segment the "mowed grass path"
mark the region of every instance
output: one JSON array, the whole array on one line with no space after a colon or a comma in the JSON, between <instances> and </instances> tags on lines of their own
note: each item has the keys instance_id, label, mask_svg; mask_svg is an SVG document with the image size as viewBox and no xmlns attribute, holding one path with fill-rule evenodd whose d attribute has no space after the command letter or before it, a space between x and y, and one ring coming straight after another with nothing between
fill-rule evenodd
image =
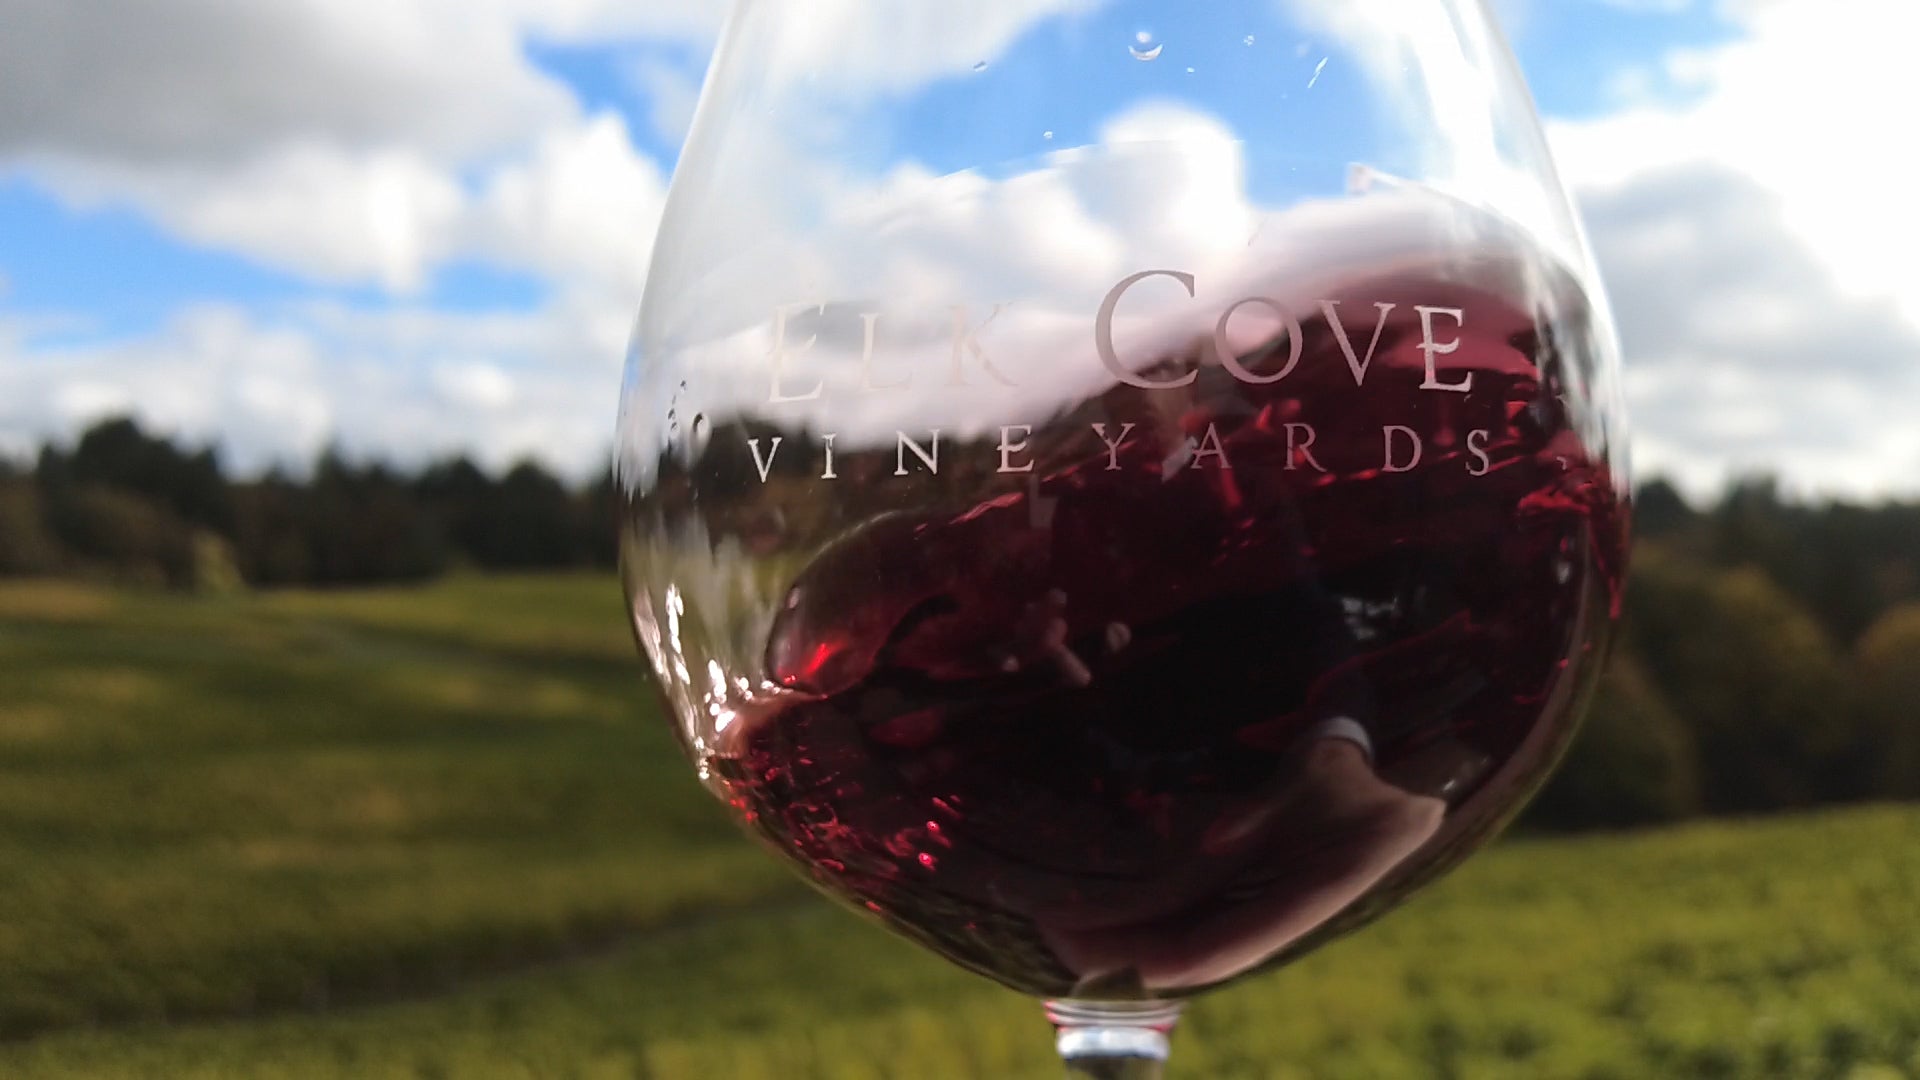
<instances>
[{"instance_id":1,"label":"mowed grass path","mask_svg":"<svg viewBox=\"0 0 1920 1080\"><path fill-rule=\"evenodd\" d=\"M1053 1077L1049 1040L1034 1006L944 966L807 894L733 829L695 786L640 680L609 579L469 580L414 592L196 600L124 596L61 585L0 585L0 1035L0 1077L612 1077L657 1079ZM1178 1076L1255 1078L1712 1078L1886 1080L1920 1076L1920 809L1887 807L1625 837L1513 841L1487 853L1402 912L1296 966L1199 1003L1178 1036Z\"/></svg>"}]
</instances>

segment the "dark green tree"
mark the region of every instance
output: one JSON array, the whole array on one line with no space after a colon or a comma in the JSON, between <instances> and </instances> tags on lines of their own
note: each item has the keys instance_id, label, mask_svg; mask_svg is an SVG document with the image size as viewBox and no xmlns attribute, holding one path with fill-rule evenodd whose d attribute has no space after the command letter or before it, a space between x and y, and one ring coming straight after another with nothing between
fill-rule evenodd
<instances>
[{"instance_id":1,"label":"dark green tree","mask_svg":"<svg viewBox=\"0 0 1920 1080\"><path fill-rule=\"evenodd\" d=\"M1871 770L1873 796L1908 799L1920 798L1920 605L1907 605L1885 615L1861 639L1854 658L1858 703L1874 755Z\"/></svg>"},{"instance_id":2,"label":"dark green tree","mask_svg":"<svg viewBox=\"0 0 1920 1080\"><path fill-rule=\"evenodd\" d=\"M34 576L54 574L62 569L62 556L59 545L47 528L40 495L35 485L9 468L6 475L0 477L0 576Z\"/></svg>"},{"instance_id":3,"label":"dark green tree","mask_svg":"<svg viewBox=\"0 0 1920 1080\"><path fill-rule=\"evenodd\" d=\"M1635 492L1633 510L1635 530L1641 538L1656 539L1687 531L1697 526L1700 515L1676 488L1664 479L1656 478L1643 485Z\"/></svg>"},{"instance_id":4,"label":"dark green tree","mask_svg":"<svg viewBox=\"0 0 1920 1080\"><path fill-rule=\"evenodd\" d=\"M559 480L531 460L516 464L502 479L487 510L483 542L475 553L484 567L517 570L554 569L579 565L584 558L581 508Z\"/></svg>"},{"instance_id":5,"label":"dark green tree","mask_svg":"<svg viewBox=\"0 0 1920 1080\"><path fill-rule=\"evenodd\" d=\"M320 456L302 508L305 539L310 557L309 581L328 586L425 580L444 572L449 560L447 545L437 524L421 505L408 485L384 465L354 466L331 449Z\"/></svg>"},{"instance_id":6,"label":"dark green tree","mask_svg":"<svg viewBox=\"0 0 1920 1080\"><path fill-rule=\"evenodd\" d=\"M315 558L310 535L315 527L307 489L276 469L255 483L239 485L235 491L237 561L243 578L251 585L266 587L293 586L314 581Z\"/></svg>"},{"instance_id":7,"label":"dark green tree","mask_svg":"<svg viewBox=\"0 0 1920 1080\"><path fill-rule=\"evenodd\" d=\"M197 559L194 529L167 509L131 493L100 485L89 485L64 490L47 508L49 525L77 567L98 576L135 584L187 589L195 586Z\"/></svg>"},{"instance_id":8,"label":"dark green tree","mask_svg":"<svg viewBox=\"0 0 1920 1080\"><path fill-rule=\"evenodd\" d=\"M1633 827L1674 821L1697 815L1702 807L1698 752L1693 733L1653 683L1636 657L1624 649L1618 650L1602 682L1584 728L1564 764L1530 813L1530 823L1560 829Z\"/></svg>"},{"instance_id":9,"label":"dark green tree","mask_svg":"<svg viewBox=\"0 0 1920 1080\"><path fill-rule=\"evenodd\" d=\"M66 464L74 484L108 488L146 500L170 511L180 521L223 535L231 535L234 525L230 491L212 447L184 450L165 439L146 434L132 418L116 418L98 423L83 433Z\"/></svg>"},{"instance_id":10,"label":"dark green tree","mask_svg":"<svg viewBox=\"0 0 1920 1080\"><path fill-rule=\"evenodd\" d=\"M1844 677L1832 643L1820 625L1758 569L1721 570L1690 564L1641 550L1629 599L1630 641L1652 681L1691 730L1698 752L1702 797L1709 812L1745 812L1795 807L1860 795L1859 758L1862 735L1846 697Z\"/></svg>"}]
</instances>

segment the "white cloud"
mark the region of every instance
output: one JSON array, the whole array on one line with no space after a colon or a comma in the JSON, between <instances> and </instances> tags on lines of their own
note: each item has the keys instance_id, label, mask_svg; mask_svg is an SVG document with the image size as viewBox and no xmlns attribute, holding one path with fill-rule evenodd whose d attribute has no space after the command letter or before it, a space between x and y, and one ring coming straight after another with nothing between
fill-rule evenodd
<instances>
[{"instance_id":1,"label":"white cloud","mask_svg":"<svg viewBox=\"0 0 1920 1080\"><path fill-rule=\"evenodd\" d=\"M190 243L234 253L326 283L374 282L400 294L420 287L441 263L472 255L632 303L665 188L661 169L637 151L620 120L585 116L569 90L530 62L525 47L536 39L599 43L668 35L707 40L729 5L713 0L429 0L370 6L359 0L301 0L265 6L245 0L183 0L164 9L130 0L77 5L60 0L4 0L12 8L0 46L0 172L20 172L77 207L131 206ZM819 69L841 88L876 94L959 71L995 55L1038 21L1106 0L987 0L959 9L885 11L848 0L821 0L799 18L782 5L759 5L739 36L764 38L753 61L772 75ZM684 76L644 65L635 77L654 94L654 123L670 133L684 126L697 88Z\"/></svg>"},{"instance_id":2,"label":"white cloud","mask_svg":"<svg viewBox=\"0 0 1920 1080\"><path fill-rule=\"evenodd\" d=\"M844 95L869 98L922 85L940 77L963 74L995 60L1026 33L1049 19L1097 10L1111 0L970 0L963 4L872 3L867 0L811 0L805 5L771 3L742 8L742 17L732 28L734 46L775 93L798 85L823 98Z\"/></svg>"},{"instance_id":3,"label":"white cloud","mask_svg":"<svg viewBox=\"0 0 1920 1080\"><path fill-rule=\"evenodd\" d=\"M571 41L602 41L642 38L679 38L699 42L711 41L735 4L733 0L647 0L643 3L623 0L462 0L455 8L475 14L500 13L535 35Z\"/></svg>"},{"instance_id":4,"label":"white cloud","mask_svg":"<svg viewBox=\"0 0 1920 1080\"><path fill-rule=\"evenodd\" d=\"M1745 32L1736 43L1668 56L1667 68L1704 91L1696 101L1679 107L1643 104L1597 121L1555 125L1552 134L1564 173L1582 191L1593 237L1623 326L1641 466L1673 474L1703 494L1741 470L1772 469L1797 489L1864 494L1920 490L1920 447L1910 417L1920 410L1920 268L1910 256L1920 237L1920 220L1904 212L1907 148L1887 128L1891 103L1920 99L1920 69L1902 55L1920 25L1920 11L1863 0L1771 0L1723 5Z\"/></svg>"},{"instance_id":5,"label":"white cloud","mask_svg":"<svg viewBox=\"0 0 1920 1080\"><path fill-rule=\"evenodd\" d=\"M1552 166L1546 141L1538 137L1531 105L1502 41L1484 19L1465 16L1431 0L1372 0L1362 5L1343 0L1277 0L1280 8L1317 37L1331 42L1339 59L1366 71L1380 130L1371 137L1379 153L1405 161L1422 182L1498 208L1508 217L1529 227L1544 244L1569 259L1577 257L1579 242L1567 204L1537 182Z\"/></svg>"},{"instance_id":6,"label":"white cloud","mask_svg":"<svg viewBox=\"0 0 1920 1080\"><path fill-rule=\"evenodd\" d=\"M1920 265L1905 248L1920 239L1920 221L1907 211L1911 152L1888 111L1920 97L1920 67L1910 60L1910 42L1920 35L1920 8L1861 0L1770 0L1725 5L1744 30L1742 41L1674 54L1666 63L1708 89L1699 102L1678 109L1644 106L1590 123L1556 125L1552 136L1568 177L1584 187L1599 190L1632 182L1650 170L1680 163L1708 163L1740 172L1779 197L1781 220L1847 291L1860 296L1894 296L1909 314L1920 319Z\"/></svg>"},{"instance_id":7,"label":"white cloud","mask_svg":"<svg viewBox=\"0 0 1920 1080\"><path fill-rule=\"evenodd\" d=\"M637 61L628 73L635 94L646 106L650 123L655 133L663 139L676 143L683 141L692 125L701 87L699 76L653 56Z\"/></svg>"},{"instance_id":8,"label":"white cloud","mask_svg":"<svg viewBox=\"0 0 1920 1080\"><path fill-rule=\"evenodd\" d=\"M341 0L296 0L268 5L242 0L177 0L163 5L134 0L7 0L0 43L0 156L38 155L116 163L245 162L265 147L293 138L364 150L403 142L433 153L462 159L508 148L529 131L566 118L574 108L567 90L525 64L513 22L443 0L381 4Z\"/></svg>"},{"instance_id":9,"label":"white cloud","mask_svg":"<svg viewBox=\"0 0 1920 1080\"><path fill-rule=\"evenodd\" d=\"M584 479L603 462L617 402L619 340L608 341L606 324L560 312L513 316L454 316L421 310L374 314L324 306L262 315L215 304L183 311L153 336L81 347L8 348L5 323L0 322L0 426L16 453L40 439L59 439L101 417L129 412L159 431L220 445L230 465L249 472L274 464L302 467L325 445L337 444L351 454L415 464L439 455L466 451L495 469L531 455Z\"/></svg>"},{"instance_id":10,"label":"white cloud","mask_svg":"<svg viewBox=\"0 0 1920 1080\"><path fill-rule=\"evenodd\" d=\"M492 413L497 413L511 406L517 398L517 384L513 377L496 365L485 362L446 363L434 369L433 376L436 387L451 401Z\"/></svg>"},{"instance_id":11,"label":"white cloud","mask_svg":"<svg viewBox=\"0 0 1920 1080\"><path fill-rule=\"evenodd\" d=\"M554 126L528 142L523 158L499 165L477 183L463 182L458 172L405 147L356 153L323 143L287 143L237 167L50 164L39 176L79 207L129 203L178 236L200 246L231 252L325 283L375 282L398 294L422 287L435 268L457 258L477 258L512 269L534 272L562 285L612 290L635 305L666 186L664 171L633 146L622 119L605 114Z\"/></svg>"},{"instance_id":12,"label":"white cloud","mask_svg":"<svg viewBox=\"0 0 1920 1080\"><path fill-rule=\"evenodd\" d=\"M1773 468L1801 489L1860 494L1912 487L1916 458L1906 418L1920 402L1920 335L1891 300L1849 296L1782 221L1777 197L1743 174L1711 166L1677 165L1589 197L1587 209L1623 329L1630 362L1628 384L1640 431L1643 465L1678 475L1695 492L1712 491L1734 472Z\"/></svg>"},{"instance_id":13,"label":"white cloud","mask_svg":"<svg viewBox=\"0 0 1920 1080\"><path fill-rule=\"evenodd\" d=\"M308 305L249 311L223 305L192 307L143 336L102 342L85 323L61 325L48 314L0 317L0 433L14 452L108 414L128 411L163 429L221 442L240 468L303 462L336 438L351 451L412 459L468 447L495 465L528 453L583 474L606 453L622 356L665 191L664 170L637 150L616 115L586 116L569 90L532 65L525 50L533 36L577 42L641 34L710 38L723 8L710 0L637 4L597 0L429 0L372 6L359 0L295 0L267 6L239 0L184 0L163 6L130 1L0 0L0 173L26 177L78 207L129 206L192 245L235 253L322 283L375 283L398 295L417 288L452 259L476 259L537 276L551 287L541 311L500 315Z\"/></svg>"},{"instance_id":14,"label":"white cloud","mask_svg":"<svg viewBox=\"0 0 1920 1080\"><path fill-rule=\"evenodd\" d=\"M161 6L129 0L74 5L60 0L5 0L6 33L0 34L0 171L25 175L78 208L129 205L189 243L238 254L325 283L373 282L398 293L417 288L447 260L470 255L570 282L634 293L665 183L658 166L637 153L617 118L584 116L571 92L525 56L530 34L569 38L643 33L711 34L720 12L713 2L627 4L588 0L431 0L375 6L353 0L304 0L264 6L245 0L188 0Z\"/></svg>"},{"instance_id":15,"label":"white cloud","mask_svg":"<svg viewBox=\"0 0 1920 1080\"><path fill-rule=\"evenodd\" d=\"M237 445L308 451L326 437L333 417L331 407L315 390L326 373L316 344L303 335L252 326L240 312L221 308L203 308L182 313L159 336L138 342L85 349L46 348L10 355L0 367L5 428L39 437L61 437L84 423L114 413L134 413L166 429L199 436L219 435Z\"/></svg>"},{"instance_id":16,"label":"white cloud","mask_svg":"<svg viewBox=\"0 0 1920 1080\"><path fill-rule=\"evenodd\" d=\"M605 113L577 128L556 131L541 138L529 159L501 170L492 177L450 246L456 250L539 271L554 280L576 280L623 297L628 304L637 306L652 240L664 202L667 178L662 168L635 150L623 120Z\"/></svg>"},{"instance_id":17,"label":"white cloud","mask_svg":"<svg viewBox=\"0 0 1920 1080\"><path fill-rule=\"evenodd\" d=\"M374 281L398 291L417 287L444 246L444 235L461 214L465 197L459 182L416 152L399 148L355 155L322 143L288 143L229 169L182 165L135 166L62 160L45 163L37 171L38 178L80 209L130 204L176 235L196 245L232 252L324 282Z\"/></svg>"},{"instance_id":18,"label":"white cloud","mask_svg":"<svg viewBox=\"0 0 1920 1080\"><path fill-rule=\"evenodd\" d=\"M568 91L526 59L528 41L710 40L727 5L716 0L428 0L374 6L355 0L185 0L158 6L131 0L0 0L0 174L23 174L79 206L129 205L180 237L326 282L372 282L404 295L452 259L477 259L537 275L553 287L544 311L503 316L308 308L252 313L217 307L183 312L149 338L77 348L48 348L45 326L0 318L0 435L10 446L121 407L198 437L221 435L242 463L304 458L330 436L367 451L419 454L475 444L494 462L531 450L580 471L598 459L610 429L618 367L664 198L665 177L615 116L588 116ZM1801 487L1866 491L1920 486L1920 375L1920 229L1907 213L1905 147L1892 114L1920 94L1920 68L1905 57L1920 11L1869 0L1724 0L1747 33L1738 43L1666 57L1666 75L1701 91L1687 106L1648 104L1552 132L1566 174L1580 188L1623 321L1642 463L1708 486L1732 470L1772 463ZM820 0L769 47L776 72L829 54L840 92L892 91L993 59L1040 19L1092 9L1100 0L991 0L947 16L890 14L846 0ZM1126 263L1126 245L1085 189L1030 180L1024 192L982 183L950 216L915 219L916 242L967 252L1018 234L1028 241L991 272L1036 283ZM1164 206L1168 231L1226 235L1250 214L1228 178L1238 162L1225 159ZM779 198L801 201L846 188L835 172L794 168L791 140L748 139L762 159L741 174L786 176ZM876 211L953 194L968 181L902 171L863 188ZM640 66L633 78L650 92L654 124L670 135L685 123L691 83L665 68ZM679 238L718 255L765 239L767 222L738 209L710 233ZM873 261L869 274L933 274L927 263ZM1441 85L1464 116L1485 86ZM1347 5L1288 0L1320 11L1333 30ZM709 197L746 208L718 176ZM740 283L717 275L704 284L720 297ZM1606 0L1623 6L1670 8L1669 0Z\"/></svg>"},{"instance_id":19,"label":"white cloud","mask_svg":"<svg viewBox=\"0 0 1920 1080\"><path fill-rule=\"evenodd\" d=\"M474 444L493 462L531 451L578 472L602 455L611 429L618 372L664 198L664 170L639 152L618 116L584 116L577 100L526 58L530 39L594 42L645 35L710 38L724 6L707 0L643 4L597 0L430 0L371 8L355 0L299 0L268 7L232 0L186 0L162 10L124 0L77 6L54 0L3 0L9 9L0 48L0 171L24 176L78 207L129 206L191 244L243 255L322 283L374 282L399 295L418 288L451 259L472 258L537 275L553 288L543 311L505 316L359 311L329 306L248 312L220 305L192 308L142 338L64 347L16 318L0 329L0 425L13 443L62 434L103 414L128 410L163 428L223 441L240 467L307 459L323 441L409 458ZM872 34L837 39L839 71L864 59L895 85L989 55L1037 17L1084 0L1052 0L1036 15L1031 4L997 0L990 11L919 20L918 57L849 3L819 15Z\"/></svg>"},{"instance_id":20,"label":"white cloud","mask_svg":"<svg viewBox=\"0 0 1920 1080\"><path fill-rule=\"evenodd\" d=\"M1093 145L1058 152L1002 178L902 167L875 183L853 183L806 211L755 232L756 242L715 258L716 245L685 240L736 227L734 202L714 197L693 220L674 222L670 259L657 272L694 291L659 290L641 326L641 347L664 344L629 388L619 457L627 476L642 480L672 444L673 416L777 416L782 423L835 434L842 450L891 441L897 431L940 427L950 437L973 438L1012 421L1040 423L1107 389L1114 381L1090 331L1114 284L1144 268L1175 267L1193 275L1191 290L1166 280L1137 282L1113 321L1114 362L1142 370L1211 338L1224 314L1248 297L1268 297L1292 312L1308 311L1320 297L1456 247L1475 224L1454 203L1423 188L1387 185L1363 198L1333 197L1265 208L1250 200L1242 145L1222 120L1187 107L1147 102L1111 119ZM1227 333L1249 349L1276 333L1279 320L1241 311ZM1514 238L1482 220L1484 255ZM873 393L909 382L922 393Z\"/></svg>"},{"instance_id":21,"label":"white cloud","mask_svg":"<svg viewBox=\"0 0 1920 1080\"><path fill-rule=\"evenodd\" d=\"M669 38L705 43L712 39L731 4L724 0L413 0L393 4L356 0L170 0L165 5L138 0L3 0L0 11L0 157L45 154L115 162L241 160L286 137L362 150L404 142L437 156L465 159L510 149L531 133L569 117L576 108L568 89L526 62L525 47L530 38L580 43Z\"/></svg>"}]
</instances>

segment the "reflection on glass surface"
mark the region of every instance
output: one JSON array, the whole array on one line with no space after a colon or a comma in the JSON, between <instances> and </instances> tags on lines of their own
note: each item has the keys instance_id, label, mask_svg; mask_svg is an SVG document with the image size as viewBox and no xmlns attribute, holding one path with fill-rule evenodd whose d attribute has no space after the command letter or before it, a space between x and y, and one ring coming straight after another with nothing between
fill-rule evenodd
<instances>
[{"instance_id":1,"label":"reflection on glass surface","mask_svg":"<svg viewBox=\"0 0 1920 1080\"><path fill-rule=\"evenodd\" d=\"M1147 3L810 4L746 1L728 32L668 209L623 405L621 475L631 497L624 557L636 629L705 781L822 887L962 964L1031 994L1090 1002L1178 999L1286 958L1372 918L1474 849L1536 789L1570 736L1617 612L1626 532L1615 344L1590 263L1512 65L1477 5L1436 0Z\"/></svg>"}]
</instances>

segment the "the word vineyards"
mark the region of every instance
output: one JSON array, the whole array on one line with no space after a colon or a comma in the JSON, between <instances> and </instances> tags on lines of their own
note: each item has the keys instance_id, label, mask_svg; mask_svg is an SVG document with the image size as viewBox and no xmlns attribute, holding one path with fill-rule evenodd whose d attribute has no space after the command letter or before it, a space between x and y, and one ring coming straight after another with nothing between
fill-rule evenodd
<instances>
[{"instance_id":1,"label":"the word vineyards","mask_svg":"<svg viewBox=\"0 0 1920 1080\"><path fill-rule=\"evenodd\" d=\"M1271 387L1293 377L1306 355L1307 333L1299 318L1287 306L1266 297L1250 297L1226 307L1211 329L1211 363L1245 386ZM1191 298L1197 296L1195 275L1169 269L1134 273L1107 293L1094 323L1094 345L1101 364L1120 385L1147 392L1184 390L1200 379L1199 365L1189 364L1183 372L1129 366L1116 349L1115 319L1126 293L1151 278L1169 278L1179 283ZM1418 349L1425 365L1419 391L1443 395L1466 395L1474 391L1474 372L1442 371L1441 359L1459 352L1467 335L1468 313L1463 307L1413 305L1402 321L1418 325ZM772 321L771 378L765 405L772 409L821 400L830 390L824 377L804 377L798 369L819 336L793 341L794 317L827 310L824 304L798 304L777 308ZM1348 328L1341 300L1320 300L1316 308L1358 388L1365 388L1383 341L1403 305L1384 301L1373 303L1373 326L1364 348ZM1005 388L1018 388L1016 380L993 362L980 337L1007 309L1002 304L976 322L965 307L953 308L953 339L947 388L967 388L970 368ZM916 389L913 371L878 371L877 344L881 314L863 314L864 340L855 386L845 388L864 395L913 393ZM894 476L941 473L943 430L896 431ZM1428 443L1416 429L1397 423L1379 426L1379 473L1408 473L1422 467ZM1204 432L1188 438L1165 458L1163 470L1234 468L1218 425L1209 424ZM1257 370L1230 345L1234 319L1257 307L1279 322ZM1032 424L1009 424L999 429L997 473L1021 474L1035 471ZM1312 423L1285 423L1285 470L1329 473L1314 450L1321 433ZM1491 472L1493 431L1478 428L1464 433L1465 467L1475 478ZM1136 434L1136 424L1091 424L1092 432L1107 449L1109 471L1121 471L1122 454ZM787 441L781 436L747 440L762 485L770 481ZM819 479L838 480L835 433L821 436ZM1351 444L1352 433L1342 432L1342 444ZM941 390L922 385L920 392L937 393Z\"/></svg>"},{"instance_id":2,"label":"the word vineyards","mask_svg":"<svg viewBox=\"0 0 1920 1080\"><path fill-rule=\"evenodd\" d=\"M923 435L897 431L894 476L905 477L919 473L940 476L944 433L935 428ZM1401 425L1384 425L1381 429L1382 449L1379 472L1386 474L1411 473L1423 464L1428 444L1415 429ZM1165 469L1233 469L1233 464L1216 424L1209 424L1203 435L1189 439L1162 463ZM1036 470L1031 443L1032 425L1013 425L1000 428L997 474L1006 475L1030 474ZM1312 470L1323 475L1330 472L1315 456L1314 447L1319 435L1313 424L1286 423L1286 471ZM1092 423L1091 430L1106 448L1109 471L1122 471L1121 455L1129 446L1138 426L1132 423L1113 425ZM769 482L787 440L777 437L748 439L748 444L761 484ZM1467 472L1476 477L1487 475L1493 465L1488 449L1492 439L1491 429L1476 429L1466 434ZM838 434L827 434L821 439L820 480L839 480L835 447Z\"/></svg>"}]
</instances>

